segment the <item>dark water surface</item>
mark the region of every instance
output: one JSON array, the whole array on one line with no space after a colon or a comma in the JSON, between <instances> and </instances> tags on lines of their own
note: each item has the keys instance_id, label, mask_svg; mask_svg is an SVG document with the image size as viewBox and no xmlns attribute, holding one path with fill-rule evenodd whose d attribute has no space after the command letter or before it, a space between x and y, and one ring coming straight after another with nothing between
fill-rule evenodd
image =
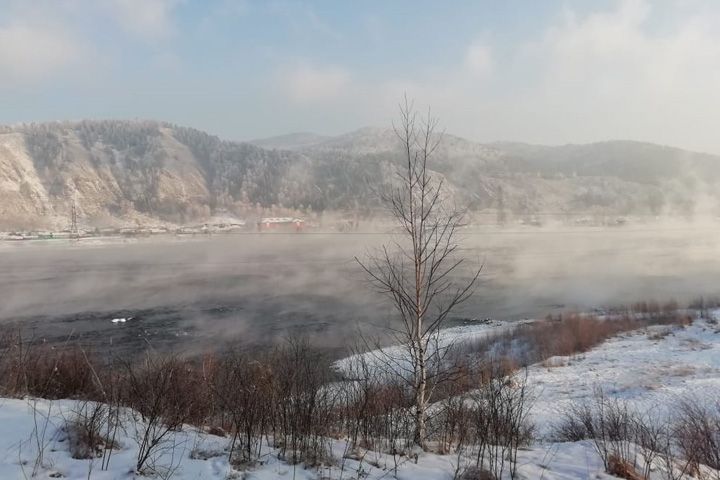
<instances>
[{"instance_id":1,"label":"dark water surface","mask_svg":"<svg viewBox=\"0 0 720 480\"><path fill-rule=\"evenodd\" d=\"M127 349L172 347L190 351L216 348L232 341L266 344L287 335L306 333L322 346L333 350L353 341L358 328L380 330L394 321L390 307L370 289L354 258L389 240L386 234L240 234L190 240L169 238L127 242L65 241L0 245L0 322L22 328L25 334L53 341L80 339L99 348ZM449 325L487 318L510 320L544 315L570 308L584 309L649 299L684 300L720 293L720 230L716 225L684 227L648 225L621 229L543 229L466 231L459 240L467 267L457 273L460 280L470 274L471 267L485 262L475 295L457 310ZM125 318L125 322L112 323L112 319Z\"/></svg>"}]
</instances>

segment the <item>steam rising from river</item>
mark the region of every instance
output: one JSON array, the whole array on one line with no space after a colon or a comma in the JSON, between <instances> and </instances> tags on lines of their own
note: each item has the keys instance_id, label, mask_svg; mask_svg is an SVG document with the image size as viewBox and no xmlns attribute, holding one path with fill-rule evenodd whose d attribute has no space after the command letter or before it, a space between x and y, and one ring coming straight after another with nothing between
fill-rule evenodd
<instances>
[{"instance_id":1,"label":"steam rising from river","mask_svg":"<svg viewBox=\"0 0 720 480\"><path fill-rule=\"evenodd\" d=\"M0 305L0 322L30 318L41 335L45 329L61 336L63 329L77 329L75 336L91 329L126 328L132 320L121 326L96 321L63 326L51 325L57 316L82 312L107 312L110 320L117 311L166 308L187 312L173 326L204 332L204 339L227 339L236 337L260 343L285 333L287 329L305 331L325 345L338 346L351 339L358 328L376 328L394 322L390 306L369 289L354 258L391 239L386 233L340 234L240 234L185 241L143 240L125 244L96 245L61 243L41 245L0 245L0 289L3 301ZM720 223L710 220L689 223L649 221L610 228L552 225L543 228L512 226L501 229L493 226L463 230L458 240L469 267L485 261L477 293L456 312L457 317L511 319L539 316L569 308L584 309L651 299L687 301L720 293Z\"/></svg>"}]
</instances>

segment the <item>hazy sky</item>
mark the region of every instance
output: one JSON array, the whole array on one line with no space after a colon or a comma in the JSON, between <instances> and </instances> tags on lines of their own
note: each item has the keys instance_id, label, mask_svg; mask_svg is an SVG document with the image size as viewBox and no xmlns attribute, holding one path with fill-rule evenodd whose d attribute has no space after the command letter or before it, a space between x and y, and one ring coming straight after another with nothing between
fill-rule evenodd
<instances>
[{"instance_id":1,"label":"hazy sky","mask_svg":"<svg viewBox=\"0 0 720 480\"><path fill-rule=\"evenodd\" d=\"M638 139L720 154L720 0L576 0L319 0L315 1L233 0L0 0L0 123L85 118L150 118L191 126L231 139L247 139L297 131L337 134L368 125L388 126L403 92L433 109L449 132L480 141L511 140L553 144L575 143L614 139Z\"/></svg>"}]
</instances>

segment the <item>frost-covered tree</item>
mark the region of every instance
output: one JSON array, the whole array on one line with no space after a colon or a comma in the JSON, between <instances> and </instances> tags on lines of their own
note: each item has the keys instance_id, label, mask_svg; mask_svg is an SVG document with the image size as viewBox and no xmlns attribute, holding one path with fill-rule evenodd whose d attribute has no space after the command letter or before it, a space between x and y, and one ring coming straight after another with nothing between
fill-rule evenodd
<instances>
[{"instance_id":1,"label":"frost-covered tree","mask_svg":"<svg viewBox=\"0 0 720 480\"><path fill-rule=\"evenodd\" d=\"M414 397L414 443L423 447L426 437L426 418L432 388L450 369L444 358L448 351L438 344L438 334L452 310L471 296L481 269L474 270L467 280L457 281L457 275L464 260L457 255L457 236L464 214L447 195L442 178L435 178L427 165L442 140L442 135L436 133L437 120L429 114L424 118L418 117L413 105L406 100L400 106L399 123L394 129L403 152L395 179L378 187L377 192L380 199L397 223L399 232L390 245L385 245L358 261L378 291L389 298L403 326L394 332L396 340L406 346L406 354L400 358L391 358L381 354L381 362L395 375L407 381Z\"/></svg>"}]
</instances>

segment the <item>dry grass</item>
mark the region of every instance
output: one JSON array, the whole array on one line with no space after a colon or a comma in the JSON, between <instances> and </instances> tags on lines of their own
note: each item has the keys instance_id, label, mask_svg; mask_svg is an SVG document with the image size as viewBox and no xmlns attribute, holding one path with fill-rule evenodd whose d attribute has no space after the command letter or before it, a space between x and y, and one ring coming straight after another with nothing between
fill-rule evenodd
<instances>
[{"instance_id":1,"label":"dry grass","mask_svg":"<svg viewBox=\"0 0 720 480\"><path fill-rule=\"evenodd\" d=\"M460 357L478 357L490 353L496 361L502 361L512 370L525 366L541 363L548 368L552 368L565 365L566 360L588 351L609 339L624 333L646 328L651 325L670 326L685 326L692 323L693 315L678 311L667 311L658 306L644 304L640 307L649 313L628 311L618 314L601 317L570 312L556 316L548 316L543 320L519 325L498 338L475 340L459 347L456 354Z\"/></svg>"},{"instance_id":2,"label":"dry grass","mask_svg":"<svg viewBox=\"0 0 720 480\"><path fill-rule=\"evenodd\" d=\"M466 470L459 476L459 480L496 480L496 477L489 470L475 467L471 467Z\"/></svg>"},{"instance_id":3,"label":"dry grass","mask_svg":"<svg viewBox=\"0 0 720 480\"><path fill-rule=\"evenodd\" d=\"M610 455L608 461L608 469L607 473L616 477L628 480L647 480L643 476L638 473L633 465L626 460L624 460L615 455Z\"/></svg>"},{"instance_id":4,"label":"dry grass","mask_svg":"<svg viewBox=\"0 0 720 480\"><path fill-rule=\"evenodd\" d=\"M648 339L652 341L658 341L664 339L672 334L673 332L671 327L664 327L660 328L652 328L654 329L648 328L647 333Z\"/></svg>"},{"instance_id":5,"label":"dry grass","mask_svg":"<svg viewBox=\"0 0 720 480\"><path fill-rule=\"evenodd\" d=\"M542 361L542 366L548 369L563 367L570 365L570 360L566 357L551 357Z\"/></svg>"}]
</instances>

